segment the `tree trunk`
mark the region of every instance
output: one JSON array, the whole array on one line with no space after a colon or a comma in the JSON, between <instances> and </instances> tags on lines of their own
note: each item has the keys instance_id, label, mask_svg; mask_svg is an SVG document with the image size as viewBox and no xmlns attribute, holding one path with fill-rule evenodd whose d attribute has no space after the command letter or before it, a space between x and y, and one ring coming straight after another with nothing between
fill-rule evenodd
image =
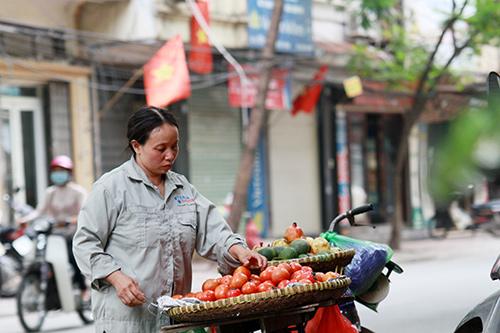
<instances>
[{"instance_id":1,"label":"tree trunk","mask_svg":"<svg viewBox=\"0 0 500 333\"><path fill-rule=\"evenodd\" d=\"M259 80L255 106L252 111L246 135L245 149L244 149L234 187L233 195L233 200L228 221L233 231L237 231L242 214L246 207L248 185L250 181L255 157L255 152L260 138L265 116L265 102L272 69L272 61L274 54L276 40L283 7L283 0L274 0L274 7L271 22L267 35L266 43L262 52L263 64Z\"/></svg>"},{"instance_id":2,"label":"tree trunk","mask_svg":"<svg viewBox=\"0 0 500 333\"><path fill-rule=\"evenodd\" d=\"M393 188L395 195L395 211L391 221L392 227L390 236L389 245L394 249L400 249L401 245L401 233L403 225L403 218L404 214L403 209L403 200L404 182L403 175L408 153L408 141L411 130L418 120L424 109L426 103L428 99L429 93L423 93L420 91L415 94L415 99L411 108L403 119L403 127L398 145L396 161L396 171L394 177L394 183Z\"/></svg>"},{"instance_id":3,"label":"tree trunk","mask_svg":"<svg viewBox=\"0 0 500 333\"><path fill-rule=\"evenodd\" d=\"M417 87L415 90L413 103L410 110L404 115L403 122L403 128L398 145L397 152L396 171L393 188L395 195L395 212L391 219L392 228L389 243L394 249L399 249L401 245L401 233L403 225L403 191L405 190L403 184L403 173L408 152L408 140L412 128L418 121L430 96L434 91L442 75L444 75L455 58L461 54L463 50L469 46L479 31L473 32L460 47L456 42L454 30L455 25L463 13L468 4L469 0L465 0L457 12L456 3L454 0L452 6L452 16L447 20L433 49L419 78ZM447 32L452 31L454 51L440 71L438 75L432 78L431 73L432 69L435 64L435 58Z\"/></svg>"},{"instance_id":4,"label":"tree trunk","mask_svg":"<svg viewBox=\"0 0 500 333\"><path fill-rule=\"evenodd\" d=\"M403 179L402 175L398 170L394 176L394 177L395 205L395 210L394 214L392 218L392 227L391 231L389 244L391 248L396 249L400 249L401 243L401 234L403 223L402 224L403 216L403 199L402 195L403 187L402 183Z\"/></svg>"}]
</instances>

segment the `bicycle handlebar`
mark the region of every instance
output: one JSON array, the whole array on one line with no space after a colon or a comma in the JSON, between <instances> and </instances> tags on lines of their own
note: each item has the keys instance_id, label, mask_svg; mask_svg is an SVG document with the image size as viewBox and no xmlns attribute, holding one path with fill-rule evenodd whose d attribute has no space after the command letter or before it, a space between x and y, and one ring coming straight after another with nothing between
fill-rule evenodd
<instances>
[{"instance_id":1,"label":"bicycle handlebar","mask_svg":"<svg viewBox=\"0 0 500 333\"><path fill-rule=\"evenodd\" d=\"M363 205L355 208L350 211L352 216L360 214L373 210L373 204L370 203L370 204Z\"/></svg>"},{"instance_id":2,"label":"bicycle handlebar","mask_svg":"<svg viewBox=\"0 0 500 333\"><path fill-rule=\"evenodd\" d=\"M369 203L371 204L367 204L360 206L341 214L334 218L330 224L329 231L333 231L336 224L342 220L346 218L347 218L351 226L361 226L360 224L356 224L354 217L356 215L358 215L373 210L373 204Z\"/></svg>"}]
</instances>

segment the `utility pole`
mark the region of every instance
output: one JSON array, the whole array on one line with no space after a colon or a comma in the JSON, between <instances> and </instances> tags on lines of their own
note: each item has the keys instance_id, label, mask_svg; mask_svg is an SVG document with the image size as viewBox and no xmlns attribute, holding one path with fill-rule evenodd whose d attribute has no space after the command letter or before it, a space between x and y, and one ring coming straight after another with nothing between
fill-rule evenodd
<instances>
[{"instance_id":1,"label":"utility pole","mask_svg":"<svg viewBox=\"0 0 500 333\"><path fill-rule=\"evenodd\" d=\"M275 41L276 41L283 8L283 0L275 0L270 26L267 34L266 43L262 51L262 70L259 77L255 106L252 110L249 123L246 132L246 140L233 192L233 200L228 221L229 224L234 231L238 230L240 220L243 212L246 207L247 191L251 177L255 156L256 149L260 139L264 121L268 117L265 117L265 103L273 65L272 63L275 49Z\"/></svg>"}]
</instances>

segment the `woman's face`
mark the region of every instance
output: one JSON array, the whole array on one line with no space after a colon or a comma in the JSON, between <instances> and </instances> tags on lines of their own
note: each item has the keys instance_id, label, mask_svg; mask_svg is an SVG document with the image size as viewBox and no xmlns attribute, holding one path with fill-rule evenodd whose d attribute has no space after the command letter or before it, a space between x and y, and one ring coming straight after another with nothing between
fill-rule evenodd
<instances>
[{"instance_id":1,"label":"woman's face","mask_svg":"<svg viewBox=\"0 0 500 333\"><path fill-rule=\"evenodd\" d=\"M164 123L160 126L153 129L147 141L142 145L134 140L131 143L136 153L136 162L148 173L156 176L164 174L171 169L178 153L178 149L179 136L178 129L172 125Z\"/></svg>"}]
</instances>

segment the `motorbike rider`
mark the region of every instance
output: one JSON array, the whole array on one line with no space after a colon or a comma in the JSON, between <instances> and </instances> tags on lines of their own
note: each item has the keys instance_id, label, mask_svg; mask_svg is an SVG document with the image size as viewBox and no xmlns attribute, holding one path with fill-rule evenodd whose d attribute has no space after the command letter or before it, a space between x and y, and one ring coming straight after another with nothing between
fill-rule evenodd
<instances>
[{"instance_id":1,"label":"motorbike rider","mask_svg":"<svg viewBox=\"0 0 500 333\"><path fill-rule=\"evenodd\" d=\"M55 222L53 234L58 234L64 236L66 240L68 250L69 260L74 270L73 283L77 283L83 293L86 289L85 280L75 261L72 249L72 239L76 229L77 217L80 210L87 195L87 191L81 186L72 181L73 162L70 157L63 155L54 157L50 164L50 179L53 185L46 189L44 197L35 210L17 221L19 224L23 225L41 216L46 216L53 219Z\"/></svg>"}]
</instances>

